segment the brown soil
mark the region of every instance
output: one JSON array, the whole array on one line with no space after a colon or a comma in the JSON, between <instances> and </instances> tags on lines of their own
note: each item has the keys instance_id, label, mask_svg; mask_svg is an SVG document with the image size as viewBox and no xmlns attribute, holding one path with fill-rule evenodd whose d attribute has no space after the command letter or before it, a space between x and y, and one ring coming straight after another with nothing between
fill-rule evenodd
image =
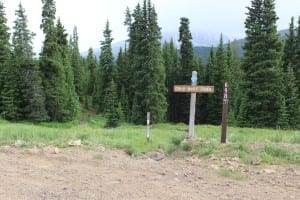
<instances>
[{"instance_id":1,"label":"brown soil","mask_svg":"<svg viewBox=\"0 0 300 200\"><path fill-rule=\"evenodd\" d=\"M241 164L237 158L228 158L218 159L214 157L207 159L200 159L191 157L181 158L171 158L165 157L160 153L151 153L137 157L131 157L121 150L106 150L102 147L97 150L85 150L78 147L55 150L48 148L17 148L3 145L0 149L0 199L26 199L30 200L39 199L116 199L141 200L145 199L188 200L193 199L197 200L218 199L262 199L266 200L285 199L300 199L300 166L266 165L260 164L256 166ZM224 176L225 172L229 172L229 177Z\"/></svg>"}]
</instances>

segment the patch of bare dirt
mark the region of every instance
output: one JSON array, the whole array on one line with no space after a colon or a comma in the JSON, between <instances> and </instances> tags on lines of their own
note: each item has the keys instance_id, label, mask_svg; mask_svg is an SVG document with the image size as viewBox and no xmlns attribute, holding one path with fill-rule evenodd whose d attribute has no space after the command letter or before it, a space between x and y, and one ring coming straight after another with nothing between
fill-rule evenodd
<instances>
[{"instance_id":1,"label":"patch of bare dirt","mask_svg":"<svg viewBox=\"0 0 300 200\"><path fill-rule=\"evenodd\" d=\"M237 158L224 158L220 160L212 157L204 160L193 157L181 158L167 158L160 152L155 152L137 157L131 157L121 150L106 150L103 146L96 150L85 150L81 147L75 147L63 149L18 148L9 146L1 146L0 151L0 199L23 199L27 200L44 199L124 199L128 200L159 199L197 200L222 199L262 199L267 200L298 199L300 195L300 166L259 165L255 166L241 164ZM241 180L236 180L219 174L219 168L235 171L239 170L248 178Z\"/></svg>"}]
</instances>

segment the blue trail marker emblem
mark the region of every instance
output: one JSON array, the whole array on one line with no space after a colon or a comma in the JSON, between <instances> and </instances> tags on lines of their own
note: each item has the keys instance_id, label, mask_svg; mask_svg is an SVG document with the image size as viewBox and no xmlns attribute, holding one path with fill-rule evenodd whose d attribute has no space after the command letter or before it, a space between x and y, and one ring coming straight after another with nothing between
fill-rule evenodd
<instances>
[{"instance_id":1,"label":"blue trail marker emblem","mask_svg":"<svg viewBox=\"0 0 300 200\"><path fill-rule=\"evenodd\" d=\"M197 81L197 75L195 74L193 74L191 78L192 83L196 83Z\"/></svg>"}]
</instances>

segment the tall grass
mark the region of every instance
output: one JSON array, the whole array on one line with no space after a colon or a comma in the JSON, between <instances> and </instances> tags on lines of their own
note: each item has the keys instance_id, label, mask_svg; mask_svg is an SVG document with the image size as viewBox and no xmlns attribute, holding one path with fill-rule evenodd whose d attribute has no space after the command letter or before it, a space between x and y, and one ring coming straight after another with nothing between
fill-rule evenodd
<instances>
[{"instance_id":1,"label":"tall grass","mask_svg":"<svg viewBox=\"0 0 300 200\"><path fill-rule=\"evenodd\" d=\"M151 125L150 132L150 141L147 143L145 135L146 127L124 123L120 127L113 129L105 129L105 119L100 116L88 116L85 124L79 124L79 122L57 123L48 123L34 124L26 122L18 123L11 123L0 119L0 144L12 144L17 140L23 141L25 145L40 146L55 145L59 147L66 147L69 140L81 139L84 145L92 148L100 144L104 145L108 148L119 148L126 149L129 154L137 155L151 151L156 151L161 150L168 154L172 153L175 149L180 148L184 151L202 157L206 157L213 154L220 157L240 157L245 163L250 162L251 158L255 156L260 157L263 162L270 163L281 162L299 164L300 150L296 148L289 148L289 146L294 147L300 144L300 131L294 130L280 130L263 129L241 128L228 127L227 136L227 145L220 145L220 126L198 125L195 128L196 142L189 143L188 141L183 141L186 135L187 129L187 125L183 124L170 124L170 123Z\"/></svg>"},{"instance_id":2,"label":"tall grass","mask_svg":"<svg viewBox=\"0 0 300 200\"><path fill-rule=\"evenodd\" d=\"M96 146L100 144L103 144L109 148L120 148L127 149L129 154L133 154L135 155L152 151L161 150L167 153L174 151L186 134L178 129L178 125L173 125L163 124L153 125L150 130L151 134L150 141L146 142L145 134L146 130L144 126L140 126L129 124L123 124L119 127L114 129L104 129L105 119L100 116L92 116L94 117L89 117L86 124L82 125L73 122L63 123L43 123L36 125L28 123L11 123L4 121L0 121L0 144L12 144L17 140L23 141L25 145L45 145L55 145L61 147L66 147L69 140L81 139L84 145L92 146Z\"/></svg>"},{"instance_id":3,"label":"tall grass","mask_svg":"<svg viewBox=\"0 0 300 200\"><path fill-rule=\"evenodd\" d=\"M278 130L264 129L242 128L229 127L227 133L227 145L220 145L220 127L212 126L197 126L197 136L204 139L204 143L203 141L193 146L193 152L197 151L200 156L207 156L213 154L220 157L238 157L246 163L250 163L251 159L258 156L264 163L283 163L300 164L300 131L294 130Z\"/></svg>"}]
</instances>

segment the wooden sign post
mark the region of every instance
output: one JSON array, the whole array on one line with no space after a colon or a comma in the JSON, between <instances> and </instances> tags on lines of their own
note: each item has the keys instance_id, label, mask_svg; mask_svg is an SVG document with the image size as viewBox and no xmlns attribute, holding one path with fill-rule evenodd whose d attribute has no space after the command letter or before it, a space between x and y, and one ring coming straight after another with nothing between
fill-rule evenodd
<instances>
[{"instance_id":1,"label":"wooden sign post","mask_svg":"<svg viewBox=\"0 0 300 200\"><path fill-rule=\"evenodd\" d=\"M227 125L228 106L229 99L228 98L228 89L229 87L227 82L226 81L224 85L223 98L223 105L222 116L222 120L221 137L221 143L226 143L226 139Z\"/></svg>"},{"instance_id":2,"label":"wooden sign post","mask_svg":"<svg viewBox=\"0 0 300 200\"><path fill-rule=\"evenodd\" d=\"M192 75L191 82L191 86L187 85L174 85L174 92L183 93L191 93L190 109L189 124L189 131L187 137L189 139L193 139L194 137L194 129L196 101L196 93L213 93L214 91L214 86L197 86L197 72L193 70Z\"/></svg>"},{"instance_id":3,"label":"wooden sign post","mask_svg":"<svg viewBox=\"0 0 300 200\"><path fill-rule=\"evenodd\" d=\"M147 112L147 122L146 137L148 143L150 139L150 112Z\"/></svg>"},{"instance_id":4,"label":"wooden sign post","mask_svg":"<svg viewBox=\"0 0 300 200\"><path fill-rule=\"evenodd\" d=\"M192 139L194 136L194 132L195 116L196 99L196 94L197 93L193 92L191 94L190 104L190 108L189 123L189 127L188 138ZM191 84L192 86L196 86L197 84L197 72L193 70L191 80Z\"/></svg>"}]
</instances>

